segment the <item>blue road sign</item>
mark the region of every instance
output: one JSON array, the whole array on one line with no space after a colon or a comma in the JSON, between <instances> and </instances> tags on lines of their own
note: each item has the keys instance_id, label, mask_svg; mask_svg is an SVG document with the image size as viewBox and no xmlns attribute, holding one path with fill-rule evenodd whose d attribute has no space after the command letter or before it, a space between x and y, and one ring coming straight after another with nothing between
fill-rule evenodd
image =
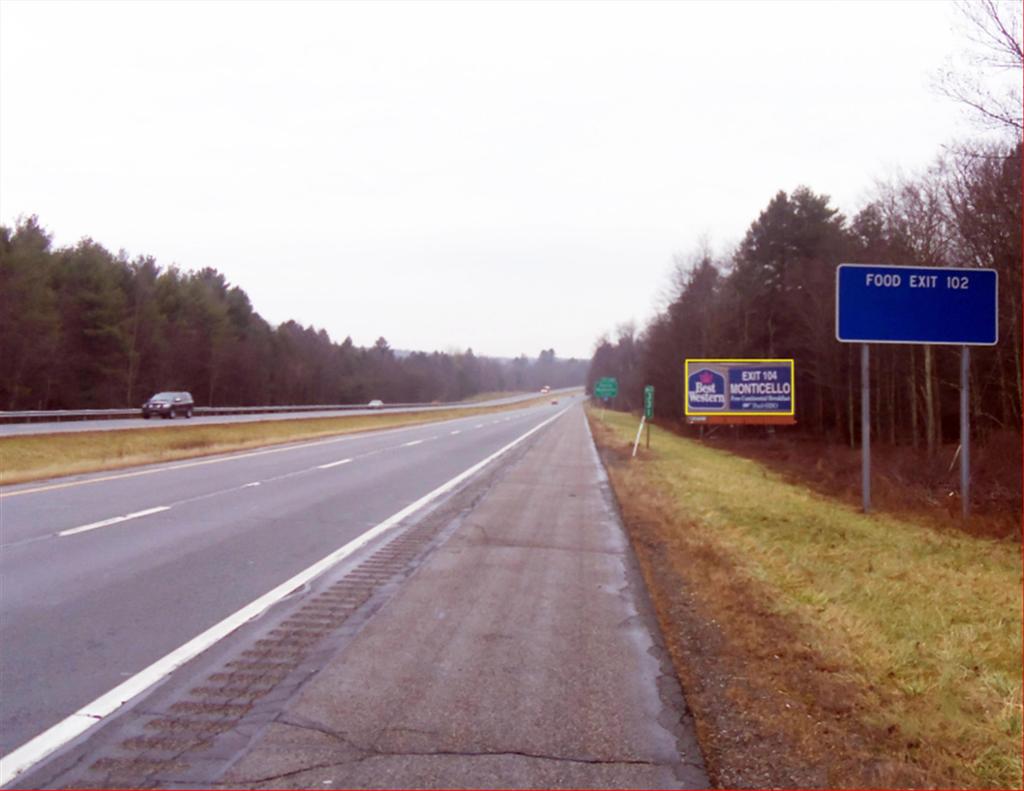
<instances>
[{"instance_id":1,"label":"blue road sign","mask_svg":"<svg viewBox=\"0 0 1024 791\"><path fill-rule=\"evenodd\" d=\"M975 268L932 268L852 264L840 264L836 276L836 338L842 342L972 345L995 345L998 340L997 301L998 276L996 270Z\"/></svg>"}]
</instances>

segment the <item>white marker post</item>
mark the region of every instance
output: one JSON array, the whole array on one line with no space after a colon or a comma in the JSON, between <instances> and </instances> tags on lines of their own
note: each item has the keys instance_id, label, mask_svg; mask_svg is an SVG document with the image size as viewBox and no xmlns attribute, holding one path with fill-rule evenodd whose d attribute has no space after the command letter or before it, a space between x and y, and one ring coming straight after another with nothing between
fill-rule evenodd
<instances>
[{"instance_id":1,"label":"white marker post","mask_svg":"<svg viewBox=\"0 0 1024 791\"><path fill-rule=\"evenodd\" d=\"M638 446L645 422L647 416L642 416L641 420L635 440L632 453L632 457L635 457L637 452Z\"/></svg>"}]
</instances>

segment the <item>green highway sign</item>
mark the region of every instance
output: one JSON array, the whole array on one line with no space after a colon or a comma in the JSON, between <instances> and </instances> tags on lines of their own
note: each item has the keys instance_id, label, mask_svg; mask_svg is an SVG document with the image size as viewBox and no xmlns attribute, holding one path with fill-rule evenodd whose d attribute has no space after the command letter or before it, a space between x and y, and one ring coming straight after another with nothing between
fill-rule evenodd
<instances>
[{"instance_id":1,"label":"green highway sign","mask_svg":"<svg viewBox=\"0 0 1024 791\"><path fill-rule=\"evenodd\" d=\"M595 397L602 399L608 399L616 397L618 393L618 384L617 379L610 377L605 377L600 379L595 383L594 390Z\"/></svg>"},{"instance_id":2,"label":"green highway sign","mask_svg":"<svg viewBox=\"0 0 1024 791\"><path fill-rule=\"evenodd\" d=\"M649 420L653 419L654 413L654 386L649 385L644 388L644 406L645 418Z\"/></svg>"}]
</instances>

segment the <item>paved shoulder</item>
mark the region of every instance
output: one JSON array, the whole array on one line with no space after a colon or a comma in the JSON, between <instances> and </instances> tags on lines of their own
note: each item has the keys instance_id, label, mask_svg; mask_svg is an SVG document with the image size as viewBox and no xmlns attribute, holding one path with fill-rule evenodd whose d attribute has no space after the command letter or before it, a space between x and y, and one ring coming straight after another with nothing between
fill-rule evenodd
<instances>
[{"instance_id":1,"label":"paved shoulder","mask_svg":"<svg viewBox=\"0 0 1024 791\"><path fill-rule=\"evenodd\" d=\"M306 686L221 782L228 786L321 787L705 787L707 782L677 684L664 657L644 593L581 412L575 409L554 424L488 491L454 533L338 656Z\"/></svg>"}]
</instances>

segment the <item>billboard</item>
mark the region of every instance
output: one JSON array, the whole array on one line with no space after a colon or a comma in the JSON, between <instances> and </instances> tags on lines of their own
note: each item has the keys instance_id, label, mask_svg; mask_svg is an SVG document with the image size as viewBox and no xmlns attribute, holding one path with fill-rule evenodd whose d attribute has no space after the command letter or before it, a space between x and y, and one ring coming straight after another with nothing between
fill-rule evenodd
<instances>
[{"instance_id":1,"label":"billboard","mask_svg":"<svg viewBox=\"0 0 1024 791\"><path fill-rule=\"evenodd\" d=\"M752 417L758 416L791 417L795 414L794 381L794 361L790 359L686 359L685 364L686 396L685 413L687 417L735 416Z\"/></svg>"}]
</instances>

